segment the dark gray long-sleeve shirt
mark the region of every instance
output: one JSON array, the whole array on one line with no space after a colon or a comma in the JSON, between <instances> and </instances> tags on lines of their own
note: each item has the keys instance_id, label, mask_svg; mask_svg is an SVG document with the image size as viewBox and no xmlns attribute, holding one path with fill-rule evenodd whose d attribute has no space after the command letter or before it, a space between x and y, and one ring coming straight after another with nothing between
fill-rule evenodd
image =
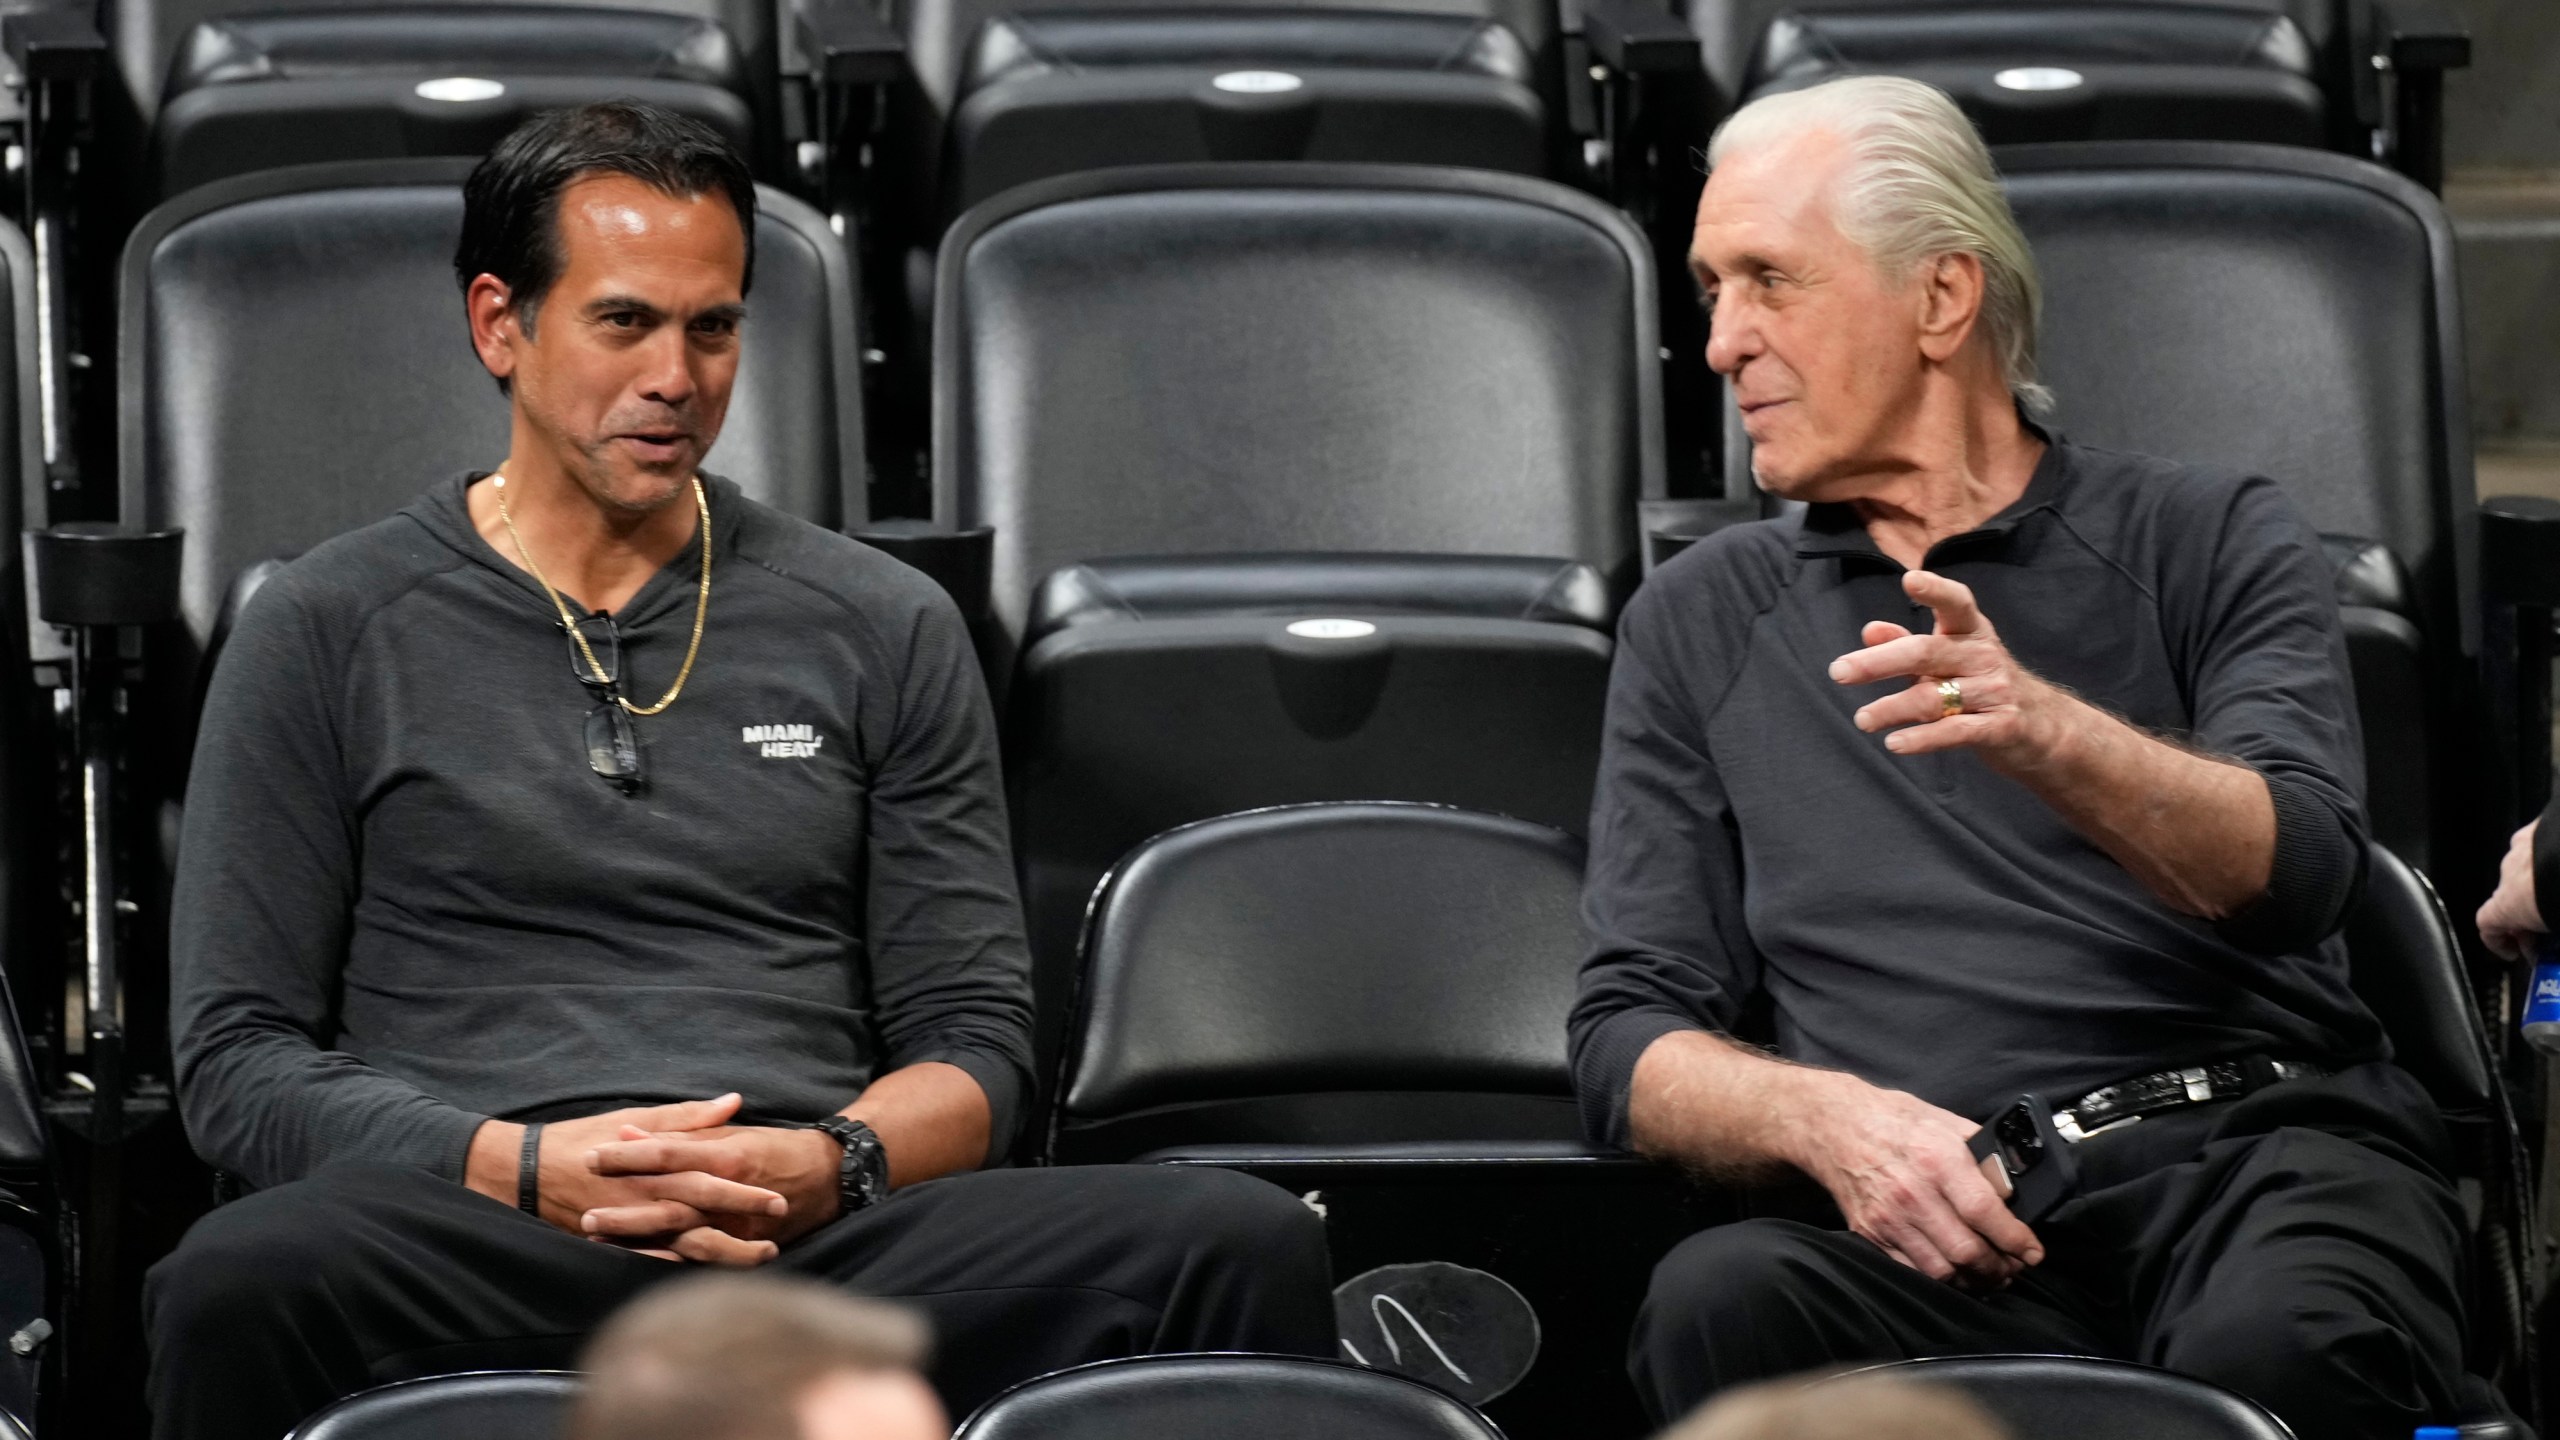
<instances>
[{"instance_id":1,"label":"dark gray long-sleeve shirt","mask_svg":"<svg viewBox=\"0 0 2560 1440\"><path fill-rule=\"evenodd\" d=\"M2278 824L2272 883L2259 901L2220 925L2177 914L2034 795L1967 752L1901 758L1850 721L1854 710L1910 682L1842 687L1826 674L1871 619L1927 631L1933 623L1845 505L1730 529L1703 541L1650 576L1623 618L1596 797L1584 907L1594 942L1569 1027L1577 1086L1593 1138L1624 1146L1631 1072L1646 1046L1673 1030L1772 1032L1781 1055L1859 1075L1975 1119L2026 1090L2064 1099L2131 1075L2255 1052L2340 1064L2388 1053L2378 1025L2351 992L2337 927L2363 876L2361 765L2332 573L2315 536L2273 483L2055 442L2020 500L1978 530L1938 543L1926 566L1967 585L2017 661L2138 726L2252 766L2267 779Z\"/></svg>"},{"instance_id":2,"label":"dark gray long-sleeve shirt","mask_svg":"<svg viewBox=\"0 0 2560 1440\"><path fill-rule=\"evenodd\" d=\"M174 1023L181 1108L200 1154L254 1185L275 1185L342 1158L403 1162L457 1179L483 1117L550 1118L738 1090L757 1117L814 1119L849 1103L876 1073L925 1060L958 1065L986 1091L1004 1147L1029 1077L1028 977L991 716L962 621L931 581L865 546L770 510L710 481L714 578L700 657L680 700L660 716L638 719L649 784L628 794L591 772L583 742L588 695L549 600L471 528L458 478L389 519L326 544L281 571L248 605L212 679L189 790L173 913ZM625 693L649 704L674 678L692 627L700 552L690 546L619 613Z\"/></svg>"}]
</instances>

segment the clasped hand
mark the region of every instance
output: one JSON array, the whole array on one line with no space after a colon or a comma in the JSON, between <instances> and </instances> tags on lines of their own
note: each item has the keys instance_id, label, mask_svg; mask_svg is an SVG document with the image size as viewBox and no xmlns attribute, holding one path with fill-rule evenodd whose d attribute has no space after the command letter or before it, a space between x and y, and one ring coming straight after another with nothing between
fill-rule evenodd
<instances>
[{"instance_id":1,"label":"clasped hand","mask_svg":"<svg viewBox=\"0 0 2560 1440\"><path fill-rule=\"evenodd\" d=\"M541 1203L544 1218L566 1230L667 1260L749 1267L774 1259L781 1245L833 1219L838 1211L840 1147L822 1131L731 1125L741 1100L734 1094L711 1100L627 1110L549 1125L542 1136Z\"/></svg>"},{"instance_id":2,"label":"clasped hand","mask_svg":"<svg viewBox=\"0 0 2560 1440\"><path fill-rule=\"evenodd\" d=\"M1908 688L1859 708L1852 720L1864 732L1892 731L1884 743L1897 754L1914 755L1959 748L1981 749L1999 758L2022 758L2042 743L2044 702L2054 692L2012 658L1967 586L1930 572L1914 569L1903 577L1906 594L1935 613L1935 633L1919 634L1889 621L1870 621L1861 630L1862 649L1838 657L1829 668L1829 677L1843 685L1867 684L1903 676L1915 677ZM1939 682L1952 680L1962 695L1962 713L1948 714Z\"/></svg>"}]
</instances>

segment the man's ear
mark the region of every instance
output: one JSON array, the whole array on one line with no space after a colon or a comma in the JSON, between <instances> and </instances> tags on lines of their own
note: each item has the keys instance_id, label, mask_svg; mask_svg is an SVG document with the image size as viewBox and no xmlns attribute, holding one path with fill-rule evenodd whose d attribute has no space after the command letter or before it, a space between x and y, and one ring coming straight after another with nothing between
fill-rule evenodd
<instances>
[{"instance_id":1,"label":"man's ear","mask_svg":"<svg viewBox=\"0 0 2560 1440\"><path fill-rule=\"evenodd\" d=\"M1920 342L1923 355L1933 363L1946 364L1962 347L1978 320L1985 289L1983 272L1979 257L1966 252L1941 255L1923 264L1915 278L1920 301Z\"/></svg>"},{"instance_id":2,"label":"man's ear","mask_svg":"<svg viewBox=\"0 0 2560 1440\"><path fill-rule=\"evenodd\" d=\"M466 308L473 344L487 371L502 381L509 379L517 365L516 346L524 341L509 287L492 275L484 273L474 278L466 291Z\"/></svg>"}]
</instances>

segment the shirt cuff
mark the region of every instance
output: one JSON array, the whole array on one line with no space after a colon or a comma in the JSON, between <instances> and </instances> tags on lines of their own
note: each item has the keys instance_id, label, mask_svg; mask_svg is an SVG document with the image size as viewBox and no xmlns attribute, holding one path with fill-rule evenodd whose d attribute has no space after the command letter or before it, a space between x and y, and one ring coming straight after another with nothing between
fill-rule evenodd
<instances>
[{"instance_id":1,"label":"shirt cuff","mask_svg":"<svg viewBox=\"0 0 2560 1440\"><path fill-rule=\"evenodd\" d=\"M1574 1057L1574 1075L1584 1133L1592 1143L1617 1150L1633 1150L1628 1114L1634 1069L1646 1049L1664 1035L1684 1031L1703 1031L1707 1028L1690 1017L1669 1010L1645 1008L1619 1012L1587 1032Z\"/></svg>"},{"instance_id":2,"label":"shirt cuff","mask_svg":"<svg viewBox=\"0 0 2560 1440\"><path fill-rule=\"evenodd\" d=\"M2311 786L2288 776L2262 773L2274 812L2276 832L2268 886L2263 894L2215 926L2225 940L2253 953L2273 955L2304 951L2335 933L2364 882L2367 858L2358 837L2330 801Z\"/></svg>"},{"instance_id":3,"label":"shirt cuff","mask_svg":"<svg viewBox=\"0 0 2560 1440\"><path fill-rule=\"evenodd\" d=\"M993 1165L1006 1158L1012 1149L1023 1110L1025 1083L1019 1063L1010 1057L978 1049L954 1047L898 1056L892 1068L930 1062L952 1065L970 1076L982 1090L990 1110L988 1151L983 1163Z\"/></svg>"},{"instance_id":4,"label":"shirt cuff","mask_svg":"<svg viewBox=\"0 0 2560 1440\"><path fill-rule=\"evenodd\" d=\"M436 1173L457 1184L467 1184L469 1153L479 1128L494 1117L457 1110L453 1112L453 1134L446 1140L442 1158L435 1163Z\"/></svg>"}]
</instances>

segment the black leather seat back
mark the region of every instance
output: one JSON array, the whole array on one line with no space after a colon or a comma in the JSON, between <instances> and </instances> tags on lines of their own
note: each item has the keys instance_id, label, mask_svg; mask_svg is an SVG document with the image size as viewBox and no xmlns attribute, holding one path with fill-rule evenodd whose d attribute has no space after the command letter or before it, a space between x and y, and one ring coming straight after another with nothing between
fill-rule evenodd
<instances>
[{"instance_id":1,"label":"black leather seat back","mask_svg":"<svg viewBox=\"0 0 2560 1440\"><path fill-rule=\"evenodd\" d=\"M1622 585L1634 579L1634 503L1662 484L1652 274L1641 237L1618 215L1562 187L1516 177L1383 166L1234 165L1111 170L1027 185L970 212L945 240L937 300L935 462L937 515L953 525L995 527L994 607L1008 637L1018 636L1034 585L1051 570L1098 556L1256 551L1399 551L1546 556L1584 561Z\"/></svg>"},{"instance_id":2,"label":"black leather seat back","mask_svg":"<svg viewBox=\"0 0 2560 1440\"><path fill-rule=\"evenodd\" d=\"M386 10L409 13L413 25L423 9L414 0L105 0L101 16L118 69L141 117L153 119L189 32L198 24L239 16L288 12L337 15L351 21L367 11ZM544 0L544 4L618 12L641 10L714 22L725 32L758 91L759 114L769 113L769 94L779 83L777 8L770 0ZM427 54L454 57L458 52L477 53L491 64L505 65L509 50L527 40L508 28L522 23L501 18L480 38L496 43L473 44L469 0L450 4L456 27ZM419 76L483 73L475 68L428 70ZM633 69L632 77L644 80L659 72L654 69ZM493 7L503 12L522 8L504 2Z\"/></svg>"},{"instance_id":3,"label":"black leather seat back","mask_svg":"<svg viewBox=\"0 0 2560 1440\"><path fill-rule=\"evenodd\" d=\"M2311 151L2248 144L2130 143L2009 148L1994 153L2042 276L2041 376L2057 396L2053 421L2072 441L2265 474L2281 483L2328 542L2355 669L2376 835L2422 865L2462 853L2468 805L2460 697L2472 683L2464 659L2476 630L2474 499L2451 234L2438 203L2412 183L2377 166ZM1748 443L1737 439L1727 461L1747 476Z\"/></svg>"},{"instance_id":4,"label":"black leather seat back","mask_svg":"<svg viewBox=\"0 0 2560 1440\"><path fill-rule=\"evenodd\" d=\"M1868 14L1882 18L1902 15L1916 18L1955 10L2015 9L2032 12L2071 11L2088 0L1975 0L1967 6L1948 0L1688 0L1684 7L1705 43L1710 67L1731 93L1746 93L1740 86L1758 41L1784 15ZM2232 24L2285 18L2321 58L2324 72L2339 64L2349 0L2168 0L2157 8L2210 12L2199 19L2201 34ZM2073 27L2055 26L2048 30L2061 46L2074 44ZM2124 0L2098 0L2090 9L2125 10Z\"/></svg>"},{"instance_id":5,"label":"black leather seat back","mask_svg":"<svg viewBox=\"0 0 2560 1440\"><path fill-rule=\"evenodd\" d=\"M290 555L398 509L427 487L466 469L494 466L508 449L509 407L473 352L451 265L468 161L421 160L314 167L239 178L196 190L147 217L126 252L123 280L120 440L124 512L129 523L188 528L181 601L196 645L208 640L231 579L256 561ZM726 426L706 465L767 503L831 527L863 518L861 425L852 325L853 284L843 245L805 204L766 189L760 196L757 254L744 357Z\"/></svg>"},{"instance_id":6,"label":"black leather seat back","mask_svg":"<svg viewBox=\"0 0 2560 1440\"><path fill-rule=\"evenodd\" d=\"M2422 865L2465 854L2461 696L2474 631L2474 507L2451 233L2436 201L2402 177L2369 164L2303 150L2195 144L2023 148L1998 152L2014 208L2035 249L2045 288L2041 369L2057 398L2056 422L2075 441L2260 472L2281 482L2320 532L2381 543L2407 570L2387 605L2354 573L2340 573L2379 836Z\"/></svg>"},{"instance_id":7,"label":"black leather seat back","mask_svg":"<svg viewBox=\"0 0 2560 1440\"><path fill-rule=\"evenodd\" d=\"M1998 152L2013 206L2034 247L2045 290L2041 369L2057 398L2056 422L2076 441L2228 466L2278 479L2322 532L2381 540L2410 568L2421 625L2433 640L2461 635L2473 558L2469 456L2450 230L2437 203L2412 183L2377 166L2300 150L2195 143L2023 148Z\"/></svg>"},{"instance_id":8,"label":"black leather seat back","mask_svg":"<svg viewBox=\"0 0 2560 1440\"><path fill-rule=\"evenodd\" d=\"M1080 999L1056 1127L1062 1157L1126 1157L1171 1143L1573 1137L1563 1030L1583 944L1579 918L1581 843L1550 827L1439 806L1360 802L1271 808L1202 822L1157 837L1131 854L1098 891L1087 923Z\"/></svg>"},{"instance_id":9,"label":"black leather seat back","mask_svg":"<svg viewBox=\"0 0 2560 1440\"><path fill-rule=\"evenodd\" d=\"M2355 992L2382 1022L2392 1042L2395 1062L2418 1078L2446 1111L2462 1115L2484 1115L2494 1105L2494 1063L2466 975L2460 944L2436 892L2424 875L2380 845L2372 846L2365 889L2345 927Z\"/></svg>"},{"instance_id":10,"label":"black leather seat back","mask_svg":"<svg viewBox=\"0 0 2560 1440\"><path fill-rule=\"evenodd\" d=\"M1345 1364L1283 1356L1221 1354L1164 1356L1108 1361L1061 1371L1019 1385L988 1402L962 1424L953 1440L1135 1440L1139 1437L1217 1436L1224 1440L1296 1440L1319 1435L1329 1440L1502 1440L1501 1432L1468 1405L1418 1382Z\"/></svg>"},{"instance_id":11,"label":"black leather seat back","mask_svg":"<svg viewBox=\"0 0 2560 1440\"><path fill-rule=\"evenodd\" d=\"M760 78L725 27L699 15L572 4L441 4L227 16L202 22L186 34L171 65L153 138L154 192L161 197L232 175L297 163L483 153L522 121L544 110L611 98L651 100L721 130L743 153L755 153Z\"/></svg>"},{"instance_id":12,"label":"black leather seat back","mask_svg":"<svg viewBox=\"0 0 2560 1440\"><path fill-rule=\"evenodd\" d=\"M2014 1440L2295 1440L2289 1428L2258 1404L2234 1392L2192 1377L2127 1362L2047 1355L1984 1355L1920 1359L1854 1371L1841 1378L1853 1383L1860 1377L1886 1375L1953 1388L1969 1395L2005 1427Z\"/></svg>"},{"instance_id":13,"label":"black leather seat back","mask_svg":"<svg viewBox=\"0 0 2560 1440\"><path fill-rule=\"evenodd\" d=\"M1015 185L1055 175L1127 164L1299 160L1447 165L1533 175L1549 173L1556 152L1531 55L1507 27L1477 17L1330 10L1212 10L1190 15L1131 12L1005 14L990 18L977 32L946 141L941 184L944 208L952 214Z\"/></svg>"},{"instance_id":14,"label":"black leather seat back","mask_svg":"<svg viewBox=\"0 0 2560 1440\"><path fill-rule=\"evenodd\" d=\"M906 38L909 60L923 98L937 117L950 115L960 96L972 46L983 24L1002 16L1036 16L1053 12L1110 11L1134 17L1154 11L1178 23L1184 15L1212 15L1222 12L1275 10L1273 0L1067 0L895 0L891 16ZM1558 26L1556 0L1303 0L1286 8L1320 13L1328 10L1393 12L1487 20L1501 25L1541 62L1550 61Z\"/></svg>"},{"instance_id":15,"label":"black leather seat back","mask_svg":"<svg viewBox=\"0 0 2560 1440\"><path fill-rule=\"evenodd\" d=\"M1934 9L1804 9L1779 15L1760 38L1743 82L1747 97L1798 89L1850 74L1889 73L1930 83L1953 97L1993 144L2100 139L2221 139L2319 147L2327 144L2334 128L2331 97L2323 90L2321 60L2300 27L2285 14L2213 6L2049 0L2045 3L1950 5Z\"/></svg>"},{"instance_id":16,"label":"black leather seat back","mask_svg":"<svg viewBox=\"0 0 2560 1440\"><path fill-rule=\"evenodd\" d=\"M341 1399L298 1426L286 1440L551 1440L559 1438L582 1382L575 1374L551 1371L483 1371L391 1383Z\"/></svg>"}]
</instances>

